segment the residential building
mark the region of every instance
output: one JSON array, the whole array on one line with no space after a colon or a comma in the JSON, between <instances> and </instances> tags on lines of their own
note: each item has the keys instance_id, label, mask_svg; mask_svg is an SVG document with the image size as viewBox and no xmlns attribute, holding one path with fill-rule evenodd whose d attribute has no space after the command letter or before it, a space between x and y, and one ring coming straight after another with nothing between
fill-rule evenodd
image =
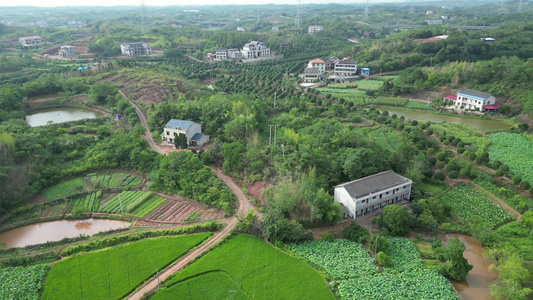
<instances>
[{"instance_id":1,"label":"residential building","mask_svg":"<svg viewBox=\"0 0 533 300\"><path fill-rule=\"evenodd\" d=\"M357 63L354 61L348 61L340 60L335 63L334 72L335 75L348 76L355 76L357 72Z\"/></svg>"},{"instance_id":2,"label":"residential building","mask_svg":"<svg viewBox=\"0 0 533 300\"><path fill-rule=\"evenodd\" d=\"M311 83L318 79L319 79L319 70L315 68L305 68L304 71L303 76L304 82L309 83Z\"/></svg>"},{"instance_id":3,"label":"residential building","mask_svg":"<svg viewBox=\"0 0 533 300\"><path fill-rule=\"evenodd\" d=\"M19 43L24 47L38 47L44 44L41 37L39 36L29 36L27 37L20 37L19 39Z\"/></svg>"},{"instance_id":4,"label":"residential building","mask_svg":"<svg viewBox=\"0 0 533 300\"><path fill-rule=\"evenodd\" d=\"M429 25L441 25L443 24L443 20L441 19L428 19L424 21Z\"/></svg>"},{"instance_id":5,"label":"residential building","mask_svg":"<svg viewBox=\"0 0 533 300\"><path fill-rule=\"evenodd\" d=\"M270 48L266 46L264 42L252 41L250 43L246 43L243 47L241 51L242 57L245 59L264 57L270 57L271 55Z\"/></svg>"},{"instance_id":6,"label":"residential building","mask_svg":"<svg viewBox=\"0 0 533 300\"><path fill-rule=\"evenodd\" d=\"M457 100L455 103L455 107L458 108L470 109L482 111L486 111L488 108L483 106L493 106L496 102L496 98L490 94L469 89L465 89L457 93Z\"/></svg>"},{"instance_id":7,"label":"residential building","mask_svg":"<svg viewBox=\"0 0 533 300\"><path fill-rule=\"evenodd\" d=\"M319 74L321 74L325 73L326 67L326 62L320 59L314 59L316 60L309 61L307 68L314 68L319 70Z\"/></svg>"},{"instance_id":8,"label":"residential building","mask_svg":"<svg viewBox=\"0 0 533 300\"><path fill-rule=\"evenodd\" d=\"M227 59L227 49L216 49L215 53L216 55L216 59Z\"/></svg>"},{"instance_id":9,"label":"residential building","mask_svg":"<svg viewBox=\"0 0 533 300\"><path fill-rule=\"evenodd\" d=\"M325 28L321 25L312 25L308 27L308 33L311 34L312 34L319 31L323 30Z\"/></svg>"},{"instance_id":10,"label":"residential building","mask_svg":"<svg viewBox=\"0 0 533 300\"><path fill-rule=\"evenodd\" d=\"M327 60L326 61L326 71L329 71L334 70L335 66L335 63L339 61L340 60L339 58L334 56Z\"/></svg>"},{"instance_id":11,"label":"residential building","mask_svg":"<svg viewBox=\"0 0 533 300\"><path fill-rule=\"evenodd\" d=\"M121 51L122 55L126 56L143 55L150 55L151 53L151 48L144 42L134 42L130 43L121 43Z\"/></svg>"},{"instance_id":12,"label":"residential building","mask_svg":"<svg viewBox=\"0 0 533 300\"><path fill-rule=\"evenodd\" d=\"M407 178L397 174L393 171L389 170L339 185L334 188L334 201L340 204L342 212L345 218L350 218L355 220L357 216L361 216L386 206L408 200L410 196L412 181Z\"/></svg>"},{"instance_id":13,"label":"residential building","mask_svg":"<svg viewBox=\"0 0 533 300\"><path fill-rule=\"evenodd\" d=\"M198 47L193 45L179 45L178 44L177 49L194 50L198 49Z\"/></svg>"},{"instance_id":14,"label":"residential building","mask_svg":"<svg viewBox=\"0 0 533 300\"><path fill-rule=\"evenodd\" d=\"M209 136L201 133L201 124L190 121L172 119L165 125L164 130L161 134L162 140L170 143L174 143L175 137L181 134L185 134L188 144L194 146L202 146L209 141Z\"/></svg>"},{"instance_id":15,"label":"residential building","mask_svg":"<svg viewBox=\"0 0 533 300\"><path fill-rule=\"evenodd\" d=\"M272 31L279 31L279 27L275 26L273 26L272 29Z\"/></svg>"},{"instance_id":16,"label":"residential building","mask_svg":"<svg viewBox=\"0 0 533 300\"><path fill-rule=\"evenodd\" d=\"M74 58L76 57L75 48L74 46L68 45L63 45L65 46L61 46L59 51L59 55L61 58L65 58L69 59Z\"/></svg>"},{"instance_id":17,"label":"residential building","mask_svg":"<svg viewBox=\"0 0 533 300\"><path fill-rule=\"evenodd\" d=\"M227 56L228 59L238 59L242 58L242 54L240 50L235 48L233 49L228 49Z\"/></svg>"},{"instance_id":18,"label":"residential building","mask_svg":"<svg viewBox=\"0 0 533 300\"><path fill-rule=\"evenodd\" d=\"M245 28L241 27L237 27L237 31L244 32L245 32Z\"/></svg>"}]
</instances>

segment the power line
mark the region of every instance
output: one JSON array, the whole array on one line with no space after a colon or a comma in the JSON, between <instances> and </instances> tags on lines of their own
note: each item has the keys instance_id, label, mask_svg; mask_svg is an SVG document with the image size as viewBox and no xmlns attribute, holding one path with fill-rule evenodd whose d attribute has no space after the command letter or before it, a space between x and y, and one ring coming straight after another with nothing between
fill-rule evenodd
<instances>
[{"instance_id":1,"label":"power line","mask_svg":"<svg viewBox=\"0 0 533 300\"><path fill-rule=\"evenodd\" d=\"M520 13L522 9L522 0L520 0L519 3L517 10L517 13Z\"/></svg>"},{"instance_id":2,"label":"power line","mask_svg":"<svg viewBox=\"0 0 533 300\"><path fill-rule=\"evenodd\" d=\"M143 35L147 32L146 17L146 8L144 2L144 0L141 0L140 6L141 22L141 32Z\"/></svg>"},{"instance_id":3,"label":"power line","mask_svg":"<svg viewBox=\"0 0 533 300\"><path fill-rule=\"evenodd\" d=\"M297 9L297 13L295 21L295 24L298 29L300 28L301 18L300 20L301 8L301 0L298 0Z\"/></svg>"},{"instance_id":4,"label":"power line","mask_svg":"<svg viewBox=\"0 0 533 300\"><path fill-rule=\"evenodd\" d=\"M409 14L414 14L415 10L414 8L415 2L415 0L412 0L411 2Z\"/></svg>"},{"instance_id":5,"label":"power line","mask_svg":"<svg viewBox=\"0 0 533 300\"><path fill-rule=\"evenodd\" d=\"M276 145L277 139L277 127L280 125L268 125L270 130L269 139L269 145L272 145L272 127L274 127L274 145Z\"/></svg>"},{"instance_id":6,"label":"power line","mask_svg":"<svg viewBox=\"0 0 533 300\"><path fill-rule=\"evenodd\" d=\"M364 20L367 21L369 16L369 0L366 0L366 3L364 13Z\"/></svg>"}]
</instances>

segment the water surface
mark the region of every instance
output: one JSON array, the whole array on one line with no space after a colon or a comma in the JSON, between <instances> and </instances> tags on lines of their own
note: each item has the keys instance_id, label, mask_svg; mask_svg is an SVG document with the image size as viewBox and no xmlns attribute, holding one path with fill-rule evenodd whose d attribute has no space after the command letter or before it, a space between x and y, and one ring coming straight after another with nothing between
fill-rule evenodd
<instances>
[{"instance_id":1,"label":"water surface","mask_svg":"<svg viewBox=\"0 0 533 300\"><path fill-rule=\"evenodd\" d=\"M48 241L57 241L67 237L75 237L81 234L90 235L103 231L107 231L113 229L125 228L129 226L130 222L114 220L100 219L86 219L82 220L62 220L38 223L17 228L0 234L0 242L7 244L3 249L14 247L23 247L29 245L45 243Z\"/></svg>"},{"instance_id":2,"label":"water surface","mask_svg":"<svg viewBox=\"0 0 533 300\"><path fill-rule=\"evenodd\" d=\"M91 110L83 108L58 108L42 111L37 112L26 116L26 120L29 125L33 127L46 125L50 123L61 123L65 122L78 120L83 119L87 119L96 118L102 115L102 114L96 111Z\"/></svg>"}]
</instances>

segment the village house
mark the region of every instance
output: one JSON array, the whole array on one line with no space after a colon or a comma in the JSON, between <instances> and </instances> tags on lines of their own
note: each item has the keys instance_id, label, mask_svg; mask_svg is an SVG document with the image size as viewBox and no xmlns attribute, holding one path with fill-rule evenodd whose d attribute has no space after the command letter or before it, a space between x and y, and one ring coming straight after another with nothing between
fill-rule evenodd
<instances>
[{"instance_id":1,"label":"village house","mask_svg":"<svg viewBox=\"0 0 533 300\"><path fill-rule=\"evenodd\" d=\"M349 182L335 186L334 191L334 202L339 203L343 214L345 218L350 218L355 220L357 216L361 216L379 209L391 204L398 203L409 199L411 190L412 180L397 174L393 171L389 170Z\"/></svg>"},{"instance_id":2,"label":"village house","mask_svg":"<svg viewBox=\"0 0 533 300\"><path fill-rule=\"evenodd\" d=\"M304 71L302 78L303 77L305 83L311 83L319 79L319 70L315 68L305 68Z\"/></svg>"},{"instance_id":3,"label":"village house","mask_svg":"<svg viewBox=\"0 0 533 300\"><path fill-rule=\"evenodd\" d=\"M340 60L335 63L334 72L335 75L348 76L355 76L357 72L357 63L354 61L345 60Z\"/></svg>"},{"instance_id":4,"label":"village house","mask_svg":"<svg viewBox=\"0 0 533 300\"><path fill-rule=\"evenodd\" d=\"M318 69L319 73L319 74L323 74L326 70L326 62L320 59L314 59L316 60L309 61L307 68L313 68Z\"/></svg>"},{"instance_id":5,"label":"village house","mask_svg":"<svg viewBox=\"0 0 533 300\"><path fill-rule=\"evenodd\" d=\"M151 54L151 48L144 42L134 42L130 43L121 43L121 51L122 55L126 56L143 55L147 55Z\"/></svg>"},{"instance_id":6,"label":"village house","mask_svg":"<svg viewBox=\"0 0 533 300\"><path fill-rule=\"evenodd\" d=\"M270 48L266 46L264 42L252 41L250 43L246 43L243 47L241 51L242 57L246 59L264 57L270 57L271 53Z\"/></svg>"},{"instance_id":7,"label":"village house","mask_svg":"<svg viewBox=\"0 0 533 300\"><path fill-rule=\"evenodd\" d=\"M59 56L62 58L66 58L68 59L75 58L76 54L75 51L75 47L70 45L63 45L65 46L61 46L59 52Z\"/></svg>"},{"instance_id":8,"label":"village house","mask_svg":"<svg viewBox=\"0 0 533 300\"><path fill-rule=\"evenodd\" d=\"M240 59L242 56L242 54L240 50L235 48L233 49L228 49L227 56L227 58L232 59Z\"/></svg>"},{"instance_id":9,"label":"village house","mask_svg":"<svg viewBox=\"0 0 533 300\"><path fill-rule=\"evenodd\" d=\"M44 44L41 37L39 36L29 36L27 37L20 37L19 39L19 43L24 47L38 47Z\"/></svg>"},{"instance_id":10,"label":"village house","mask_svg":"<svg viewBox=\"0 0 533 300\"><path fill-rule=\"evenodd\" d=\"M185 134L187 141L188 145L197 146L201 147L209 141L209 136L201 133L201 124L190 121L179 120L175 119L172 119L165 125L164 130L161 134L162 140L170 143L174 142L175 137L181 134Z\"/></svg>"},{"instance_id":11,"label":"village house","mask_svg":"<svg viewBox=\"0 0 533 300\"><path fill-rule=\"evenodd\" d=\"M320 31L324 29L324 27L320 25L312 25L308 27L308 33L311 34L315 33L316 32Z\"/></svg>"},{"instance_id":12,"label":"village house","mask_svg":"<svg viewBox=\"0 0 533 300\"><path fill-rule=\"evenodd\" d=\"M335 65L336 61L337 63L340 59L337 57L334 56L327 60L326 61L326 71L329 71L334 70Z\"/></svg>"},{"instance_id":13,"label":"village house","mask_svg":"<svg viewBox=\"0 0 533 300\"><path fill-rule=\"evenodd\" d=\"M455 109L468 109L482 111L492 110L496 110L499 108L499 104L496 104L496 98L490 94L473 90L468 89L464 89L455 95L452 95L444 97L444 101L453 101Z\"/></svg>"},{"instance_id":14,"label":"village house","mask_svg":"<svg viewBox=\"0 0 533 300\"><path fill-rule=\"evenodd\" d=\"M227 49L216 49L215 53L216 55L216 59L227 59Z\"/></svg>"}]
</instances>

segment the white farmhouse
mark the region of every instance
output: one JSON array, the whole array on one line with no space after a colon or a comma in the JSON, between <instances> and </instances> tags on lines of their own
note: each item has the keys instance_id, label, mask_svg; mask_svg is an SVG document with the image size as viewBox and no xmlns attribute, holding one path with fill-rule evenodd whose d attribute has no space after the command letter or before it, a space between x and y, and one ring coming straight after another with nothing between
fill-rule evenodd
<instances>
[{"instance_id":1,"label":"white farmhouse","mask_svg":"<svg viewBox=\"0 0 533 300\"><path fill-rule=\"evenodd\" d=\"M489 107L496 103L496 98L490 94L469 89L465 89L457 93L457 99L455 103L456 107L462 107L466 109L473 109L481 111L487 110L485 106Z\"/></svg>"},{"instance_id":2,"label":"white farmhouse","mask_svg":"<svg viewBox=\"0 0 533 300\"><path fill-rule=\"evenodd\" d=\"M245 59L249 59L263 57L270 57L271 53L270 48L266 46L264 42L252 41L250 43L246 43L243 47L241 51L242 57Z\"/></svg>"},{"instance_id":3,"label":"white farmhouse","mask_svg":"<svg viewBox=\"0 0 533 300\"><path fill-rule=\"evenodd\" d=\"M20 37L19 39L19 43L24 47L38 47L44 44L42 38L39 36L29 36L27 37Z\"/></svg>"},{"instance_id":4,"label":"white farmhouse","mask_svg":"<svg viewBox=\"0 0 533 300\"><path fill-rule=\"evenodd\" d=\"M75 51L75 47L70 45L63 45L65 46L61 46L59 52L59 56L62 58L75 58L76 54Z\"/></svg>"},{"instance_id":5,"label":"white farmhouse","mask_svg":"<svg viewBox=\"0 0 533 300\"><path fill-rule=\"evenodd\" d=\"M340 60L335 63L334 69L334 73L335 75L348 76L353 76L357 75L357 62L353 61L350 61Z\"/></svg>"},{"instance_id":6,"label":"white farmhouse","mask_svg":"<svg viewBox=\"0 0 533 300\"><path fill-rule=\"evenodd\" d=\"M385 206L410 199L412 180L397 174L391 170L389 170L336 186L334 190L334 201L340 204L343 213L345 218L350 218L355 220L357 216L361 216L381 208Z\"/></svg>"},{"instance_id":7,"label":"white farmhouse","mask_svg":"<svg viewBox=\"0 0 533 300\"><path fill-rule=\"evenodd\" d=\"M134 42L130 43L121 43L121 51L122 55L126 56L143 55L150 55L151 53L151 48L144 42Z\"/></svg>"},{"instance_id":8,"label":"white farmhouse","mask_svg":"<svg viewBox=\"0 0 533 300\"><path fill-rule=\"evenodd\" d=\"M313 68L318 69L319 73L319 74L323 74L325 72L326 68L326 62L320 59L314 59L316 60L309 61L307 68Z\"/></svg>"},{"instance_id":9,"label":"white farmhouse","mask_svg":"<svg viewBox=\"0 0 533 300\"><path fill-rule=\"evenodd\" d=\"M310 25L308 28L308 33L311 34L312 34L319 31L323 30L325 28L321 25Z\"/></svg>"},{"instance_id":10,"label":"white farmhouse","mask_svg":"<svg viewBox=\"0 0 533 300\"><path fill-rule=\"evenodd\" d=\"M209 136L201 133L201 124L190 121L179 120L175 119L172 119L165 125L164 130L161 134L162 140L171 143L173 143L176 135L177 136L180 134L185 134L189 145L197 146L201 147L202 146L209 141Z\"/></svg>"},{"instance_id":11,"label":"white farmhouse","mask_svg":"<svg viewBox=\"0 0 533 300\"><path fill-rule=\"evenodd\" d=\"M216 49L215 53L216 55L216 59L227 59L227 49Z\"/></svg>"}]
</instances>

